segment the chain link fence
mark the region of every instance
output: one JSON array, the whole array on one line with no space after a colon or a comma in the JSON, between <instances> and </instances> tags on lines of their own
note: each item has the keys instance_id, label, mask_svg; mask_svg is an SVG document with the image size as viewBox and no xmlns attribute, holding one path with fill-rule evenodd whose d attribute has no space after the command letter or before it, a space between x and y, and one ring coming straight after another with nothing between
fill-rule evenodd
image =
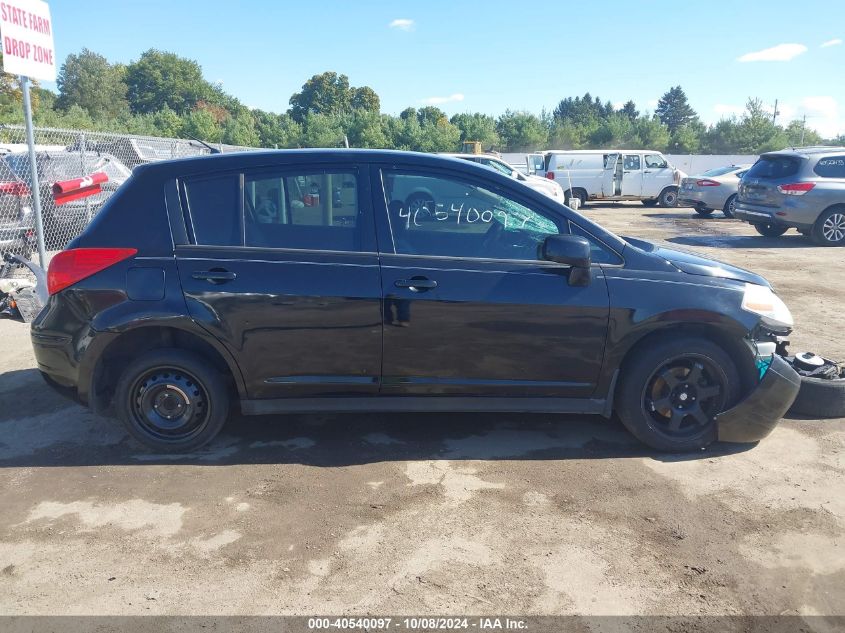
<instances>
[{"instance_id":1,"label":"chain link fence","mask_svg":"<svg viewBox=\"0 0 845 633\"><path fill-rule=\"evenodd\" d=\"M149 162L209 154L212 150L196 140L140 136L65 129L35 127L34 131L38 177L45 245L48 259L80 234L136 166ZM2 125L0 129L0 253L15 253L38 262L36 227L33 205L31 168L24 125ZM89 195L54 198L54 185L96 175L99 190ZM12 269L0 269L0 275L18 275L28 273L26 268ZM220 146L220 151L236 151L256 148Z\"/></svg>"}]
</instances>

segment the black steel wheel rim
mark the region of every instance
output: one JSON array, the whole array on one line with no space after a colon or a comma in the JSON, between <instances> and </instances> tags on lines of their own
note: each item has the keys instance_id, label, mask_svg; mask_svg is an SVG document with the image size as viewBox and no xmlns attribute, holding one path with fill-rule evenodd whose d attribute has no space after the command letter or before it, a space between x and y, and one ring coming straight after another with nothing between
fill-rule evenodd
<instances>
[{"instance_id":1,"label":"black steel wheel rim","mask_svg":"<svg viewBox=\"0 0 845 633\"><path fill-rule=\"evenodd\" d=\"M674 439L686 439L700 435L707 431L714 417L723 410L727 401L728 381L726 374L714 361L703 355L685 354L666 361L656 368L645 384L641 401L644 414L653 429L666 437Z\"/></svg>"},{"instance_id":2,"label":"black steel wheel rim","mask_svg":"<svg viewBox=\"0 0 845 633\"><path fill-rule=\"evenodd\" d=\"M208 422L210 411L207 393L201 382L189 372L177 367L161 367L146 371L133 383L130 406L133 419L139 429L161 441L168 442L181 442L192 439L202 432Z\"/></svg>"}]
</instances>

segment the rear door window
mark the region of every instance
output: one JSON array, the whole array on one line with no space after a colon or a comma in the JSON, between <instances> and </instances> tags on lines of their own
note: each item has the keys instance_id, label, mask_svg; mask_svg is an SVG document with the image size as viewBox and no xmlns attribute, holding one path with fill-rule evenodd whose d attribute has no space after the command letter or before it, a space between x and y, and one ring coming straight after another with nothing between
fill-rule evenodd
<instances>
[{"instance_id":1,"label":"rear door window","mask_svg":"<svg viewBox=\"0 0 845 633\"><path fill-rule=\"evenodd\" d=\"M834 178L841 179L845 178L845 155L839 156L832 156L820 159L816 164L813 171L819 176L825 178Z\"/></svg>"},{"instance_id":2,"label":"rear door window","mask_svg":"<svg viewBox=\"0 0 845 633\"><path fill-rule=\"evenodd\" d=\"M195 179L186 182L184 190L190 217L190 224L196 244L216 246L243 246L243 241L240 220L240 208L239 199L240 191L239 174L223 174L207 178Z\"/></svg>"},{"instance_id":3,"label":"rear door window","mask_svg":"<svg viewBox=\"0 0 845 633\"><path fill-rule=\"evenodd\" d=\"M794 175L799 171L800 159L790 156L763 156L751 167L747 173L748 178L773 179L779 179L789 177Z\"/></svg>"},{"instance_id":4,"label":"rear door window","mask_svg":"<svg viewBox=\"0 0 845 633\"><path fill-rule=\"evenodd\" d=\"M345 171L311 171L295 172L273 172L246 173L244 190L245 245L252 247L318 250L354 251L362 250L360 231L357 174Z\"/></svg>"}]
</instances>

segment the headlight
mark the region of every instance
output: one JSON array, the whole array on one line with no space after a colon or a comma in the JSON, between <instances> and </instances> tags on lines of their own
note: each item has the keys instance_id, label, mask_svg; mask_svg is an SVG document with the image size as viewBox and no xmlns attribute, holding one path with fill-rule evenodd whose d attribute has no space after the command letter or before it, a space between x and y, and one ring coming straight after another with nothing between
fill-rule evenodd
<instances>
[{"instance_id":1,"label":"headlight","mask_svg":"<svg viewBox=\"0 0 845 633\"><path fill-rule=\"evenodd\" d=\"M779 329L792 328L794 324L793 318L788 308L780 298L770 289L764 286L746 283L741 308L747 311L761 316L764 323Z\"/></svg>"}]
</instances>

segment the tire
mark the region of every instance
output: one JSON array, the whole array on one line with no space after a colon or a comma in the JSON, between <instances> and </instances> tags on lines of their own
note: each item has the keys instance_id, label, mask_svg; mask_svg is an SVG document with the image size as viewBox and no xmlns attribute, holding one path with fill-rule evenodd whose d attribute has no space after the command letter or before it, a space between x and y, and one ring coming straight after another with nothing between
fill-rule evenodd
<instances>
[{"instance_id":1,"label":"tire","mask_svg":"<svg viewBox=\"0 0 845 633\"><path fill-rule=\"evenodd\" d=\"M625 363L615 401L615 409L624 426L641 442L659 451L684 452L700 450L717 439L715 416L733 406L740 394L740 378L734 362L721 347L704 338L681 335L636 348L632 351L633 357Z\"/></svg>"},{"instance_id":2,"label":"tire","mask_svg":"<svg viewBox=\"0 0 845 633\"><path fill-rule=\"evenodd\" d=\"M789 412L815 418L840 418L845 417L845 379L826 379L801 376L801 386L798 395Z\"/></svg>"},{"instance_id":3,"label":"tire","mask_svg":"<svg viewBox=\"0 0 845 633\"><path fill-rule=\"evenodd\" d=\"M114 404L117 414L132 437L155 452L191 452L210 442L221 430L228 416L230 400L227 387L222 377L205 358L190 351L166 348L151 351L142 355L127 366L117 383Z\"/></svg>"},{"instance_id":4,"label":"tire","mask_svg":"<svg viewBox=\"0 0 845 633\"><path fill-rule=\"evenodd\" d=\"M668 187L659 194L658 201L659 206L671 208L677 206L678 200L678 190L674 187Z\"/></svg>"},{"instance_id":5,"label":"tire","mask_svg":"<svg viewBox=\"0 0 845 633\"><path fill-rule=\"evenodd\" d=\"M574 198L579 199L579 209L584 207L586 205L587 199L585 192L577 189L571 192L569 191L565 192L565 197L564 204L570 207L570 201Z\"/></svg>"},{"instance_id":6,"label":"tire","mask_svg":"<svg viewBox=\"0 0 845 633\"><path fill-rule=\"evenodd\" d=\"M823 212L816 221L813 227L812 236L814 241L818 244L824 246L840 246L845 245L845 207L841 206L836 206Z\"/></svg>"},{"instance_id":7,"label":"tire","mask_svg":"<svg viewBox=\"0 0 845 633\"><path fill-rule=\"evenodd\" d=\"M703 217L711 217L714 212L714 210L713 209L701 208L697 207L694 209L697 214Z\"/></svg>"},{"instance_id":8,"label":"tire","mask_svg":"<svg viewBox=\"0 0 845 633\"><path fill-rule=\"evenodd\" d=\"M761 235L767 237L781 237L788 229L788 227L767 223L765 224L755 224L753 225L756 231Z\"/></svg>"},{"instance_id":9,"label":"tire","mask_svg":"<svg viewBox=\"0 0 845 633\"><path fill-rule=\"evenodd\" d=\"M733 194L726 201L722 211L725 217L730 218L734 218L734 212L737 199L737 194Z\"/></svg>"},{"instance_id":10,"label":"tire","mask_svg":"<svg viewBox=\"0 0 845 633\"><path fill-rule=\"evenodd\" d=\"M656 199L649 199L645 200L641 200L641 203L646 207L653 208L651 207L656 207L658 204L658 200Z\"/></svg>"}]
</instances>

